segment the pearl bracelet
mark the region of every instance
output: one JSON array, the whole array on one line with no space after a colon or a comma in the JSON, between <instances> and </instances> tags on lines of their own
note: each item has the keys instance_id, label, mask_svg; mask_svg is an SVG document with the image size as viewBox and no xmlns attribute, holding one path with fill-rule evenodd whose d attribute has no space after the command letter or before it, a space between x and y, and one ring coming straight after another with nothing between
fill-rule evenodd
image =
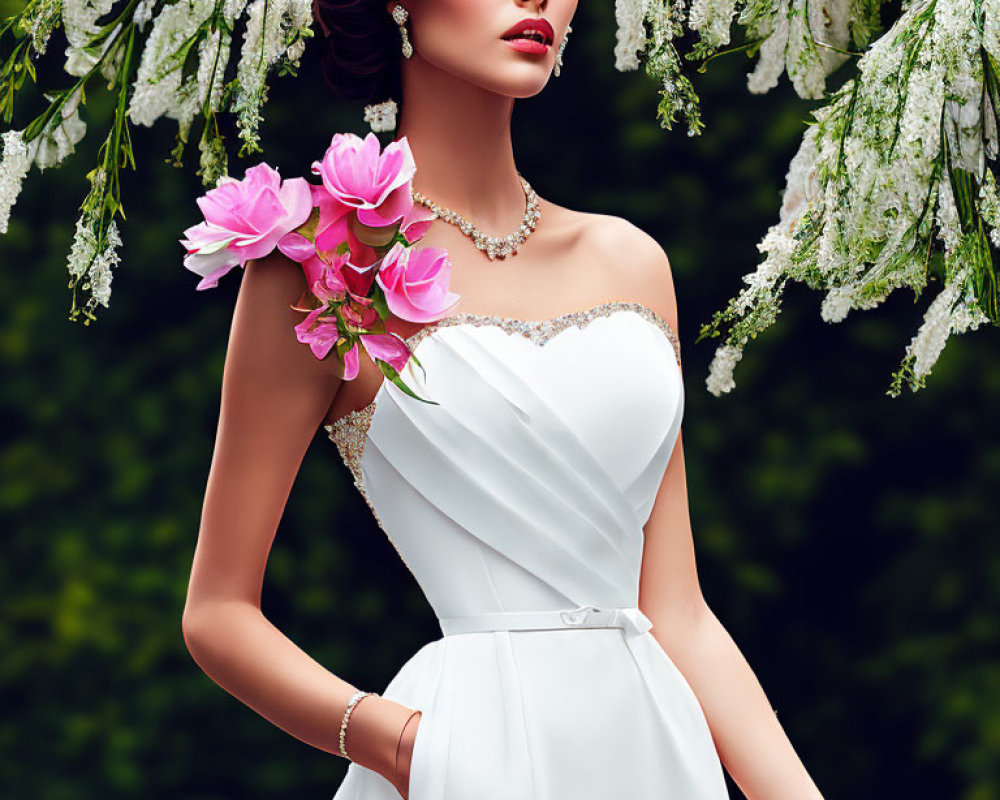
<instances>
[{"instance_id":1,"label":"pearl bracelet","mask_svg":"<svg viewBox=\"0 0 1000 800\"><path fill-rule=\"evenodd\" d=\"M360 700L367 696L372 695L377 696L378 693L359 690L352 696L347 705L341 724L339 738L340 755L349 760L351 760L346 751L346 731L350 715Z\"/></svg>"}]
</instances>

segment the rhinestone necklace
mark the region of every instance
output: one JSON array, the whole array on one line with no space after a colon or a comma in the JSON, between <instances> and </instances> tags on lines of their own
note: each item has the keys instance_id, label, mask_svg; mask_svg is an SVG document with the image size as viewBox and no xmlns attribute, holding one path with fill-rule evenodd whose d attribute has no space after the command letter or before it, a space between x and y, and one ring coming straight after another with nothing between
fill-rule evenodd
<instances>
[{"instance_id":1,"label":"rhinestone necklace","mask_svg":"<svg viewBox=\"0 0 1000 800\"><path fill-rule=\"evenodd\" d=\"M470 237L478 248L486 253L490 260L515 254L535 228L540 217L540 210L537 196L527 181L518 173L526 200L526 208L523 219L515 232L504 237L498 237L487 235L474 224L457 212L439 205L411 187L411 192L413 199L433 212L435 216L458 227L465 235Z\"/></svg>"}]
</instances>

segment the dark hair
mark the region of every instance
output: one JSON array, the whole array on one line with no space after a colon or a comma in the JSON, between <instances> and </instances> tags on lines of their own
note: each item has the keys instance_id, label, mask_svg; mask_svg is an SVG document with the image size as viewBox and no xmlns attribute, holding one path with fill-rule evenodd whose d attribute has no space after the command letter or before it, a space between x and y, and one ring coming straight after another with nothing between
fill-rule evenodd
<instances>
[{"instance_id":1,"label":"dark hair","mask_svg":"<svg viewBox=\"0 0 1000 800\"><path fill-rule=\"evenodd\" d=\"M376 104L392 97L401 108L401 72L400 67L401 49L400 34L394 21L386 8L385 0L313 0L313 8L319 30L317 37L321 52L321 63L324 80L333 91L345 100Z\"/></svg>"}]
</instances>

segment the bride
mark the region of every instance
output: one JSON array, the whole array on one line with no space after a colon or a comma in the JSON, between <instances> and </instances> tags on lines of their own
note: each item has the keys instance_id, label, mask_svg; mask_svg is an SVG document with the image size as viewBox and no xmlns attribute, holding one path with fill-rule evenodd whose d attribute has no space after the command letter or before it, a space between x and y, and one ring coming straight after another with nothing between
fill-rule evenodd
<instances>
[{"instance_id":1,"label":"bride","mask_svg":"<svg viewBox=\"0 0 1000 800\"><path fill-rule=\"evenodd\" d=\"M418 166L414 195L442 209L422 243L447 249L453 265L451 288L461 296L453 315L424 327L393 318L390 322L419 354L433 406L405 395L364 358L357 378L342 382L330 360L318 360L293 335L302 315L289 308L305 290L302 267L279 253L247 263L234 314L223 377L220 419L183 620L184 638L195 661L220 686L302 742L351 760L336 800L609 800L697 800L727 798L722 764L750 800L805 800L822 796L799 760L746 660L703 598L696 573L680 429L684 395L677 336L678 311L668 258L654 239L621 217L575 211L538 197L517 171L509 127L515 99L539 94L560 64L576 0L317 0L329 83L345 98L399 102L398 140L405 136ZM384 530L422 587L444 634L415 653L380 693L353 685L324 669L264 618L259 599L269 549L302 458L319 427L325 426ZM473 242L477 234L516 237L512 253L493 259Z\"/></svg>"}]
</instances>

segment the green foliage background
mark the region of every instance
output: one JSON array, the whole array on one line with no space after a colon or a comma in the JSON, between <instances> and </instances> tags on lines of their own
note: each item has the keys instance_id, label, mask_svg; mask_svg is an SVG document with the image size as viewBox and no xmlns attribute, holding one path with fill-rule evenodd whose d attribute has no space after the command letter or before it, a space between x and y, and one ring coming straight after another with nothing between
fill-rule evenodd
<instances>
[{"instance_id":1,"label":"green foliage background","mask_svg":"<svg viewBox=\"0 0 1000 800\"><path fill-rule=\"evenodd\" d=\"M698 139L656 127L656 86L643 76L613 70L613 4L581 4L563 72L540 96L518 103L514 124L519 167L543 196L575 208L625 216L658 238L671 258L680 300L680 334L685 353L687 403L684 430L693 521L705 594L750 660L796 746L828 798L947 798L983 800L1000 797L999 537L991 503L1000 495L996 418L1000 389L995 329L951 342L923 393L885 398L888 377L930 299L899 295L877 312L855 313L837 327L819 320L819 296L793 289L778 325L747 350L733 394L717 400L703 389L712 343L692 344L699 326L740 287L740 277L757 263L756 243L776 217L784 175L809 109L786 85L763 98L747 94L742 56L719 59L697 80L708 130ZM114 279L111 305L90 328L68 322L65 258L109 103L94 91L84 111L92 132L66 166L31 176L0 246L0 501L2 613L0 617L0 794L41 800L180 796L190 800L333 796L347 763L296 741L221 690L194 665L181 641L180 620L217 420L221 372L239 272L210 292L196 292L176 239L198 219L194 149L183 172L164 163L174 135L169 122L135 132L138 172L125 174L124 264ZM329 669L359 685L379 690L416 648L441 634L421 593L368 512L321 430L293 489L268 570L264 600L267 616ZM346 107L323 88L312 46L299 79L275 79L263 129L266 159L288 175L304 175L337 130L366 131L360 108ZM232 160L233 175L257 162Z\"/></svg>"}]
</instances>

